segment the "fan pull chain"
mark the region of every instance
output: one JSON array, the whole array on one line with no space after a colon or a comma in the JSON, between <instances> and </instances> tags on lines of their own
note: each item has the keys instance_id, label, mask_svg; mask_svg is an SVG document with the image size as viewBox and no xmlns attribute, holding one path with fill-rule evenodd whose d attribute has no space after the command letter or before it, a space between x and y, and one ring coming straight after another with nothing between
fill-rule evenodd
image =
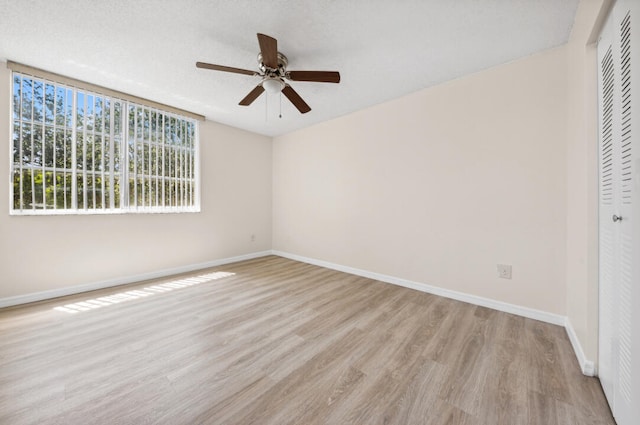
<instances>
[{"instance_id":1,"label":"fan pull chain","mask_svg":"<svg viewBox=\"0 0 640 425\"><path fill-rule=\"evenodd\" d=\"M280 90L279 95L279 117L281 120L282 116L282 93Z\"/></svg>"}]
</instances>

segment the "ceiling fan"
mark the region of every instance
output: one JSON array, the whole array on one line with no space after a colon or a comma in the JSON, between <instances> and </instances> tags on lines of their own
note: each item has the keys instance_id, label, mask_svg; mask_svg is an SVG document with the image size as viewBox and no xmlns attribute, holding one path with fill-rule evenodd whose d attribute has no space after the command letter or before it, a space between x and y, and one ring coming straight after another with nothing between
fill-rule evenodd
<instances>
[{"instance_id":1,"label":"ceiling fan","mask_svg":"<svg viewBox=\"0 0 640 425\"><path fill-rule=\"evenodd\" d=\"M238 104L246 107L254 101L266 90L272 93L282 92L303 115L312 109L285 80L313 82L340 83L340 74L336 71L287 71L288 60L286 56L277 50L277 40L269 36L257 33L260 50L258 57L258 65L260 72L225 66L200 62L196 62L196 67L201 68L234 73L261 77L262 81L244 98Z\"/></svg>"}]
</instances>

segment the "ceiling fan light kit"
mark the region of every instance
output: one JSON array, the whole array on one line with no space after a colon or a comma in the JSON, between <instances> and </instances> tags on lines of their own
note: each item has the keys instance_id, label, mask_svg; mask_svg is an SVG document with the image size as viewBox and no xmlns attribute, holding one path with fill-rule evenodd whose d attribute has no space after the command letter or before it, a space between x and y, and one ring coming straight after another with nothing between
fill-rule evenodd
<instances>
[{"instance_id":1,"label":"ceiling fan light kit","mask_svg":"<svg viewBox=\"0 0 640 425\"><path fill-rule=\"evenodd\" d=\"M274 78L268 77L263 80L262 85L265 90L270 94L275 94L280 93L283 88L285 87L285 83L279 78Z\"/></svg>"},{"instance_id":2,"label":"ceiling fan light kit","mask_svg":"<svg viewBox=\"0 0 640 425\"><path fill-rule=\"evenodd\" d=\"M312 110L299 95L285 80L296 81L332 83L340 83L340 74L336 71L287 71L288 60L285 55L277 51L277 40L269 36L257 33L260 50L258 57L258 67L260 72L225 66L200 62L196 62L196 67L200 68L261 77L262 81L244 98L238 104L242 106L248 106L266 90L269 93L276 94L281 92L303 114Z\"/></svg>"}]
</instances>

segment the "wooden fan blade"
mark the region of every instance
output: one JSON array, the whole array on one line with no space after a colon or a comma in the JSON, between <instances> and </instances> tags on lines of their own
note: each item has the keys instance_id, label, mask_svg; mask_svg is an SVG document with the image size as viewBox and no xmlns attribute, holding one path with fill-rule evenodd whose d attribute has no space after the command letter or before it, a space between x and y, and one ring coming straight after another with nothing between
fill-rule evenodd
<instances>
[{"instance_id":1,"label":"wooden fan blade","mask_svg":"<svg viewBox=\"0 0 640 425\"><path fill-rule=\"evenodd\" d=\"M339 72L333 71L290 71L287 74L287 78L294 81L325 82L328 83L340 83L340 76Z\"/></svg>"},{"instance_id":2,"label":"wooden fan blade","mask_svg":"<svg viewBox=\"0 0 640 425\"><path fill-rule=\"evenodd\" d=\"M265 91L261 84L257 86L248 94L248 95L239 102L239 105L245 106L249 106L256 99Z\"/></svg>"},{"instance_id":3,"label":"wooden fan blade","mask_svg":"<svg viewBox=\"0 0 640 425\"><path fill-rule=\"evenodd\" d=\"M257 35L259 43L262 56L262 63L269 68L274 69L278 69L277 46L277 40L269 36L262 34L258 33Z\"/></svg>"},{"instance_id":4,"label":"wooden fan blade","mask_svg":"<svg viewBox=\"0 0 640 425\"><path fill-rule=\"evenodd\" d=\"M220 71L235 73L249 75L259 75L257 72L248 70L231 67L224 66L212 64L200 62L196 62L196 67L201 68Z\"/></svg>"},{"instance_id":5,"label":"wooden fan blade","mask_svg":"<svg viewBox=\"0 0 640 425\"><path fill-rule=\"evenodd\" d=\"M282 91L282 92L292 103L302 114L309 112L311 109L309 106L299 95L290 85L286 84Z\"/></svg>"}]
</instances>

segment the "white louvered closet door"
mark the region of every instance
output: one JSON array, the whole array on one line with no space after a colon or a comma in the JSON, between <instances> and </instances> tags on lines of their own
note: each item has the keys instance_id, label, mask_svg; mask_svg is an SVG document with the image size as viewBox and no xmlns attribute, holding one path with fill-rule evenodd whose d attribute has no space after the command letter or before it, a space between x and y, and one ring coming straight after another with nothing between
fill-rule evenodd
<instances>
[{"instance_id":1,"label":"white louvered closet door","mask_svg":"<svg viewBox=\"0 0 640 425\"><path fill-rule=\"evenodd\" d=\"M602 32L598 45L599 91L599 230L600 270L599 274L600 322L598 375L614 415L619 425L637 424L640 417L640 208L640 150L639 127L640 43L638 19L638 0L619 0L615 5Z\"/></svg>"},{"instance_id":2,"label":"white louvered closet door","mask_svg":"<svg viewBox=\"0 0 640 425\"><path fill-rule=\"evenodd\" d=\"M598 44L599 108L599 325L599 352L598 373L603 389L609 400L610 405L613 405L613 380L616 356L614 352L614 326L617 321L615 301L618 297L614 283L616 279L614 267L614 259L617 255L616 250L617 245L612 218L615 212L614 205L615 198L614 181L617 171L615 156L613 115L614 103L614 75L613 48L610 35L611 20L609 20L603 30L602 36Z\"/></svg>"}]
</instances>

